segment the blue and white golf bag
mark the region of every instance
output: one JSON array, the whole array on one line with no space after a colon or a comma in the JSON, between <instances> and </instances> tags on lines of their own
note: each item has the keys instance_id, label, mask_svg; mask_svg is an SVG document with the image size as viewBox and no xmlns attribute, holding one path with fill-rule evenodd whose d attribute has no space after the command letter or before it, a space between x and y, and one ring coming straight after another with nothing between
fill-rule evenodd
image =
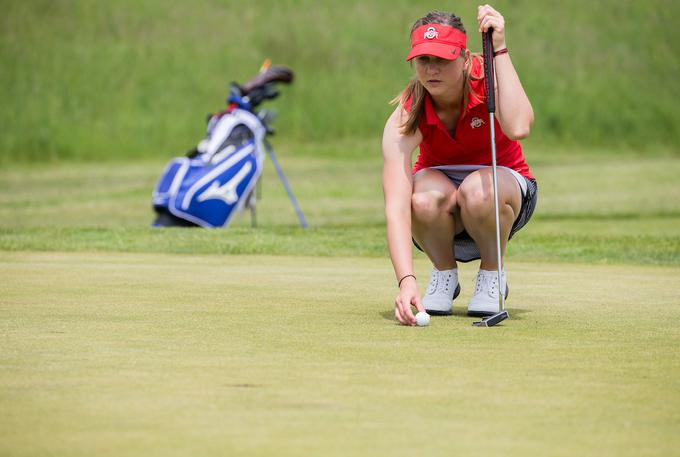
<instances>
[{"instance_id":1,"label":"blue and white golf bag","mask_svg":"<svg viewBox=\"0 0 680 457\"><path fill-rule=\"evenodd\" d=\"M270 67L267 62L258 75L243 86L231 83L227 110L209 116L206 137L187 156L174 159L166 167L153 193L153 207L157 215L152 227L178 226L215 228L226 227L235 213L250 207L253 227L255 223L255 187L261 175L265 154L269 155L295 209L302 227L307 227L306 221L272 149L266 139L266 135L274 133L269 124L273 118L273 113L265 110L256 113L255 108L262 102L279 96L274 83L290 83L293 79L292 71L284 67Z\"/></svg>"},{"instance_id":2,"label":"blue and white golf bag","mask_svg":"<svg viewBox=\"0 0 680 457\"><path fill-rule=\"evenodd\" d=\"M188 226L195 225L210 228L225 227L236 212L255 204L253 190L262 172L264 157L264 138L267 130L258 116L247 110L236 108L212 116L208 122L207 137L196 147L196 154L191 157L176 158L169 163L162 175L153 194L153 207L159 215L153 226L164 226L171 225Z\"/></svg>"}]
</instances>

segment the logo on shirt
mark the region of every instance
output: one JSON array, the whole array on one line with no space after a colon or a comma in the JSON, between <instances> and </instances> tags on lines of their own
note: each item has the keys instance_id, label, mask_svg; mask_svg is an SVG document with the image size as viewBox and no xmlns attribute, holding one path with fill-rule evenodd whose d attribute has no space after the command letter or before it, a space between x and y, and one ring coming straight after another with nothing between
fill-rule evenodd
<instances>
[{"instance_id":1,"label":"logo on shirt","mask_svg":"<svg viewBox=\"0 0 680 457\"><path fill-rule=\"evenodd\" d=\"M424 38L430 40L438 38L438 33L435 27L429 27L424 34Z\"/></svg>"},{"instance_id":2,"label":"logo on shirt","mask_svg":"<svg viewBox=\"0 0 680 457\"><path fill-rule=\"evenodd\" d=\"M482 126L485 122L481 119L477 117L475 117L471 120L470 125L473 128L478 128Z\"/></svg>"}]
</instances>

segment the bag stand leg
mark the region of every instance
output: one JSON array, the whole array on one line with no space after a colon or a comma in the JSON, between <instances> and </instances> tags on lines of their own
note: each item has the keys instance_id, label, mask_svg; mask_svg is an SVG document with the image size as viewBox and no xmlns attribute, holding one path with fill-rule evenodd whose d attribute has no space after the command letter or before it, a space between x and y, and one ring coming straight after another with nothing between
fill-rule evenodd
<instances>
[{"instance_id":1,"label":"bag stand leg","mask_svg":"<svg viewBox=\"0 0 680 457\"><path fill-rule=\"evenodd\" d=\"M305 217L300 207L284 174L282 169L279 164L273 149L268 141L264 141L266 149L282 183L294 208L302 228L309 228Z\"/></svg>"},{"instance_id":2,"label":"bag stand leg","mask_svg":"<svg viewBox=\"0 0 680 457\"><path fill-rule=\"evenodd\" d=\"M257 215L256 206L257 202L262 196L262 181L260 176L257 181L255 189L254 188L249 197L247 206L249 207L251 214L251 227L256 229L257 225Z\"/></svg>"},{"instance_id":3,"label":"bag stand leg","mask_svg":"<svg viewBox=\"0 0 680 457\"><path fill-rule=\"evenodd\" d=\"M263 178L259 177L256 183L255 187L251 192L246 199L245 208L250 209L251 219L251 228L257 228L257 201L262 198L262 179Z\"/></svg>"},{"instance_id":4,"label":"bag stand leg","mask_svg":"<svg viewBox=\"0 0 680 457\"><path fill-rule=\"evenodd\" d=\"M256 206L257 198L255 189L252 190L246 201L246 207L249 208L251 216L251 227L256 229L257 225L257 221ZM260 182L260 178L258 178L258 185Z\"/></svg>"}]
</instances>

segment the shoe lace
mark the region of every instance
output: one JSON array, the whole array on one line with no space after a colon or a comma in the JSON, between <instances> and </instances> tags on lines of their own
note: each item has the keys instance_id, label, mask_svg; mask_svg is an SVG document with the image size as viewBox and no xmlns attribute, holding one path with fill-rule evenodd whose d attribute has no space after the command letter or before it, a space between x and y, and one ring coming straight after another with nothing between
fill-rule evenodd
<instances>
[{"instance_id":1,"label":"shoe lace","mask_svg":"<svg viewBox=\"0 0 680 457\"><path fill-rule=\"evenodd\" d=\"M486 291L490 297L497 298L499 289L498 284L498 278L497 274L487 274L479 273L477 276L475 290L475 295Z\"/></svg>"},{"instance_id":2,"label":"shoe lace","mask_svg":"<svg viewBox=\"0 0 680 457\"><path fill-rule=\"evenodd\" d=\"M433 270L431 276L429 286L427 292L429 294L433 294L438 291L449 294L451 293L453 274L449 273L445 273L437 270Z\"/></svg>"}]
</instances>

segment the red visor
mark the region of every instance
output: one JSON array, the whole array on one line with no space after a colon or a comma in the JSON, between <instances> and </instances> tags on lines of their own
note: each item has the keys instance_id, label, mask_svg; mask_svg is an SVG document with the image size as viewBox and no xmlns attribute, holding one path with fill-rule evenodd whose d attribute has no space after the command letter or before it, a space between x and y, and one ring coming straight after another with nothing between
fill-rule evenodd
<instances>
[{"instance_id":1,"label":"red visor","mask_svg":"<svg viewBox=\"0 0 680 457\"><path fill-rule=\"evenodd\" d=\"M449 26L438 24L427 24L416 28L411 37L412 48L406 59L408 61L418 56L425 55L430 55L449 60L453 60L457 59L462 50L466 48L466 37L465 33L455 28Z\"/></svg>"}]
</instances>

